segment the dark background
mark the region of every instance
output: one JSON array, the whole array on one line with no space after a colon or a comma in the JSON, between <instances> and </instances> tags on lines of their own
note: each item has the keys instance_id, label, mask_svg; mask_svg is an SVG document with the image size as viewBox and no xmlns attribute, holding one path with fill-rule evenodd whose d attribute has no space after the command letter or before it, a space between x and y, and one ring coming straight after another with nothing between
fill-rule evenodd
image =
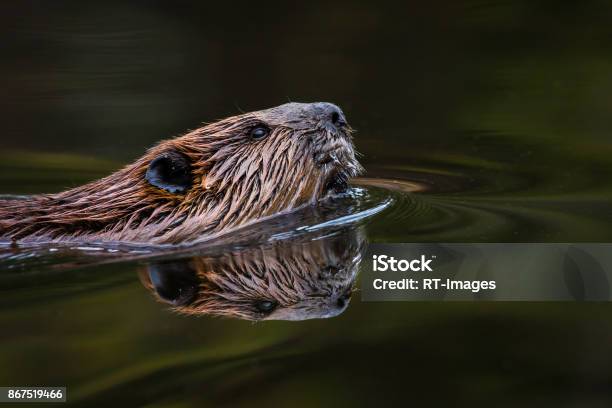
<instances>
[{"instance_id":1,"label":"dark background","mask_svg":"<svg viewBox=\"0 0 612 408\"><path fill-rule=\"evenodd\" d=\"M3 3L1 16L2 54L2 119L5 127L2 139L3 147L87 152L111 157L130 158L141 153L144 146L212 120L242 111L256 110L291 101L332 101L342 106L367 147L376 143L385 147L395 140L402 143L401 157L409 153L412 141L447 141L462 131L492 132L529 139L547 139L548 144L569 143L568 139L608 139L609 97L612 85L609 67L612 9L606 1L560 2L556 1L310 2L206 2L192 1L70 2L23 1Z\"/></svg>"}]
</instances>

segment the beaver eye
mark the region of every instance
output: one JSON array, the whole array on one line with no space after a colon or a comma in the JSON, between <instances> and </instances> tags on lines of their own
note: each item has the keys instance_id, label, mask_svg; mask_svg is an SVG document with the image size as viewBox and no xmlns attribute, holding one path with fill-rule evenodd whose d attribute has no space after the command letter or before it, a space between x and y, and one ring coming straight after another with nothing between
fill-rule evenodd
<instances>
[{"instance_id":1,"label":"beaver eye","mask_svg":"<svg viewBox=\"0 0 612 408\"><path fill-rule=\"evenodd\" d=\"M251 130L250 135L252 139L256 140L260 140L265 138L269 133L269 129L266 127L262 125L258 125Z\"/></svg>"},{"instance_id":2,"label":"beaver eye","mask_svg":"<svg viewBox=\"0 0 612 408\"><path fill-rule=\"evenodd\" d=\"M271 312L277 307L278 303L274 301L266 300L261 300L256 302L255 301L254 307L260 312L265 313L269 313Z\"/></svg>"}]
</instances>

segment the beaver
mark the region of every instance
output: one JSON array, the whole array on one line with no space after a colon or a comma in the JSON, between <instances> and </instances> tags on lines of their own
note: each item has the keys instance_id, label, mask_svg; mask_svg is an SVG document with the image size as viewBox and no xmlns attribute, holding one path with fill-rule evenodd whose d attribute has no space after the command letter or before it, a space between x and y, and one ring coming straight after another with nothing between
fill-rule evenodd
<instances>
[{"instance_id":1,"label":"beaver","mask_svg":"<svg viewBox=\"0 0 612 408\"><path fill-rule=\"evenodd\" d=\"M341 109L332 103L319 102L315 103L288 103L274 108L237 115L201 127L176 138L160 142L133 163L102 179L61 193L37 195L15 200L0 200L0 239L15 243L78 241L172 244L193 242L205 236L215 236L279 213L289 212L346 190L348 179L360 173L362 169L355 156L351 130Z\"/></svg>"},{"instance_id":2,"label":"beaver","mask_svg":"<svg viewBox=\"0 0 612 408\"><path fill-rule=\"evenodd\" d=\"M339 233L297 241L283 241L248 247L215 255L198 256L188 259L165 261L152 263L139 271L141 281L157 300L170 305L173 311L189 315L206 315L230 317L254 321L265 320L299 320L335 317L346 309L350 301L366 241L361 229L350 228Z\"/></svg>"}]
</instances>

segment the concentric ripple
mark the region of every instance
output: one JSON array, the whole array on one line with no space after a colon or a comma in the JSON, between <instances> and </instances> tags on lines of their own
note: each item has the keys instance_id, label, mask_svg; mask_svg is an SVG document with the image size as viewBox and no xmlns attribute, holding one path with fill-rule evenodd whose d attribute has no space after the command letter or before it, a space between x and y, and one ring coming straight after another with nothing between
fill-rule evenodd
<instances>
[{"instance_id":1,"label":"concentric ripple","mask_svg":"<svg viewBox=\"0 0 612 408\"><path fill-rule=\"evenodd\" d=\"M608 187L601 185L602 180L594 179L578 172L570 178L562 179L558 173L545 172L535 168L519 172L503 166L478 167L466 166L447 166L446 169L388 165L375 168L368 172L371 178L356 180L356 184L366 186L370 195L387 197L393 200L393 205L376 219L368 228L370 241L421 242L550 242L609 241L612 236L611 194Z\"/></svg>"}]
</instances>

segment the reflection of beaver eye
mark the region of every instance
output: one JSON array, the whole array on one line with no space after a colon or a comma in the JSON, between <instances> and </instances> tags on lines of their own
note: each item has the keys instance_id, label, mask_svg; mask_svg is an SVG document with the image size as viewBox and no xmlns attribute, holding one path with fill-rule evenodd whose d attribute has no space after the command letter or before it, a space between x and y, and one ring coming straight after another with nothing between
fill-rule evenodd
<instances>
[{"instance_id":1,"label":"reflection of beaver eye","mask_svg":"<svg viewBox=\"0 0 612 408\"><path fill-rule=\"evenodd\" d=\"M340 268L339 268L335 266L331 265L326 268L326 272L333 276L334 276L340 272Z\"/></svg>"},{"instance_id":2,"label":"reflection of beaver eye","mask_svg":"<svg viewBox=\"0 0 612 408\"><path fill-rule=\"evenodd\" d=\"M268 300L262 300L255 302L254 307L260 312L265 313L269 313L273 311L277 306L277 302Z\"/></svg>"},{"instance_id":3,"label":"reflection of beaver eye","mask_svg":"<svg viewBox=\"0 0 612 408\"><path fill-rule=\"evenodd\" d=\"M251 138L255 140L260 140L266 137L269 133L269 129L264 126L260 125L253 128L250 133Z\"/></svg>"},{"instance_id":4,"label":"reflection of beaver eye","mask_svg":"<svg viewBox=\"0 0 612 408\"><path fill-rule=\"evenodd\" d=\"M335 276L342 271L341 270L341 269L333 265L329 265L327 266L322 268L319 273L318 278L322 280L331 278Z\"/></svg>"}]
</instances>

